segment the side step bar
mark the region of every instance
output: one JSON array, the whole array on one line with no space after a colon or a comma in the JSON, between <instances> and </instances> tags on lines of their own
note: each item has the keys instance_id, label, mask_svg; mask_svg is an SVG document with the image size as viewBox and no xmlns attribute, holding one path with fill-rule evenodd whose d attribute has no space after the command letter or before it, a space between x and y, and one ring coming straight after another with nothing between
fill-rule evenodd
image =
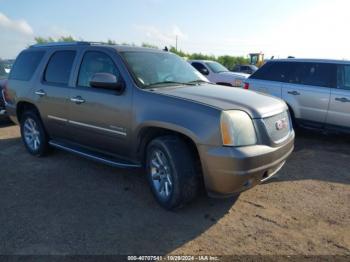
<instances>
[{"instance_id":1,"label":"side step bar","mask_svg":"<svg viewBox=\"0 0 350 262\"><path fill-rule=\"evenodd\" d=\"M143 167L139 164L131 163L132 162L127 162L123 160L116 159L106 155L83 149L70 147L62 143L56 142L58 141L52 141L53 140L49 141L50 146L69 152L79 155L85 158L86 158L99 162L115 167L120 168L139 168Z\"/></svg>"}]
</instances>

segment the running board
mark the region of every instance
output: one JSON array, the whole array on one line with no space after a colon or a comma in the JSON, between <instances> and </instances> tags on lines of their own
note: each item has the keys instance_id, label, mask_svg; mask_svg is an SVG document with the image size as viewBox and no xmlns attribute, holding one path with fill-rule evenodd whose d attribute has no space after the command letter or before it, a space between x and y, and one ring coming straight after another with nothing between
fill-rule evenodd
<instances>
[{"instance_id":1,"label":"running board","mask_svg":"<svg viewBox=\"0 0 350 262\"><path fill-rule=\"evenodd\" d=\"M103 154L80 148L76 148L70 147L62 143L60 143L56 141L49 141L49 144L53 147L64 150L65 151L73 153L83 157L89 159L109 165L114 167L123 168L140 168L141 166L140 164L136 164L122 160L116 159L110 156L105 155Z\"/></svg>"}]
</instances>

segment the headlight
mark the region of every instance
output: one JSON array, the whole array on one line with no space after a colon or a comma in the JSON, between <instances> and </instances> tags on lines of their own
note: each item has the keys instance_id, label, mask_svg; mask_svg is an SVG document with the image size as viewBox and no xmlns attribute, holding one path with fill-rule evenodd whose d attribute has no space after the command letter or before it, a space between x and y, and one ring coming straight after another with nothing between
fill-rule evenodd
<instances>
[{"instance_id":1,"label":"headlight","mask_svg":"<svg viewBox=\"0 0 350 262\"><path fill-rule=\"evenodd\" d=\"M221 132L223 144L225 146L243 146L252 145L257 143L257 139L255 131L252 120L247 113L237 110L233 110L229 111L223 111L221 115Z\"/></svg>"}]
</instances>

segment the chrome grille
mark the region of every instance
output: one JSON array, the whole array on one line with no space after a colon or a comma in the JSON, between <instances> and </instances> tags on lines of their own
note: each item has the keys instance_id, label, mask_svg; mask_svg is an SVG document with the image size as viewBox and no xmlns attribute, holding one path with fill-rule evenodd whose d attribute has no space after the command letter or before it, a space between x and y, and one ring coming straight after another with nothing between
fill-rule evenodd
<instances>
[{"instance_id":1,"label":"chrome grille","mask_svg":"<svg viewBox=\"0 0 350 262\"><path fill-rule=\"evenodd\" d=\"M263 121L267 130L267 132L270 138L274 143L278 143L281 142L288 137L291 131L290 119L289 115L287 111L285 111L281 113L270 117L264 118Z\"/></svg>"}]
</instances>

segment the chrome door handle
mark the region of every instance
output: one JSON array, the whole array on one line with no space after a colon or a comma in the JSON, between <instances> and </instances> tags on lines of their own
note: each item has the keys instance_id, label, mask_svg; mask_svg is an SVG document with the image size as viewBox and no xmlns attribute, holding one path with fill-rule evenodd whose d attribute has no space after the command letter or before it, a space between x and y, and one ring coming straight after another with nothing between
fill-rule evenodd
<instances>
[{"instance_id":1,"label":"chrome door handle","mask_svg":"<svg viewBox=\"0 0 350 262\"><path fill-rule=\"evenodd\" d=\"M350 102L350 99L348 99L344 97L340 98L335 98L335 100L341 102L345 103L346 102Z\"/></svg>"},{"instance_id":2,"label":"chrome door handle","mask_svg":"<svg viewBox=\"0 0 350 262\"><path fill-rule=\"evenodd\" d=\"M40 89L40 90L35 91L35 94L41 97L46 95L46 92L44 90Z\"/></svg>"},{"instance_id":3,"label":"chrome door handle","mask_svg":"<svg viewBox=\"0 0 350 262\"><path fill-rule=\"evenodd\" d=\"M300 95L300 93L296 91L288 91L288 94L295 95Z\"/></svg>"},{"instance_id":4,"label":"chrome door handle","mask_svg":"<svg viewBox=\"0 0 350 262\"><path fill-rule=\"evenodd\" d=\"M81 104L85 102L85 101L82 97L78 96L76 97L74 97L70 99L71 101L77 104Z\"/></svg>"}]
</instances>

